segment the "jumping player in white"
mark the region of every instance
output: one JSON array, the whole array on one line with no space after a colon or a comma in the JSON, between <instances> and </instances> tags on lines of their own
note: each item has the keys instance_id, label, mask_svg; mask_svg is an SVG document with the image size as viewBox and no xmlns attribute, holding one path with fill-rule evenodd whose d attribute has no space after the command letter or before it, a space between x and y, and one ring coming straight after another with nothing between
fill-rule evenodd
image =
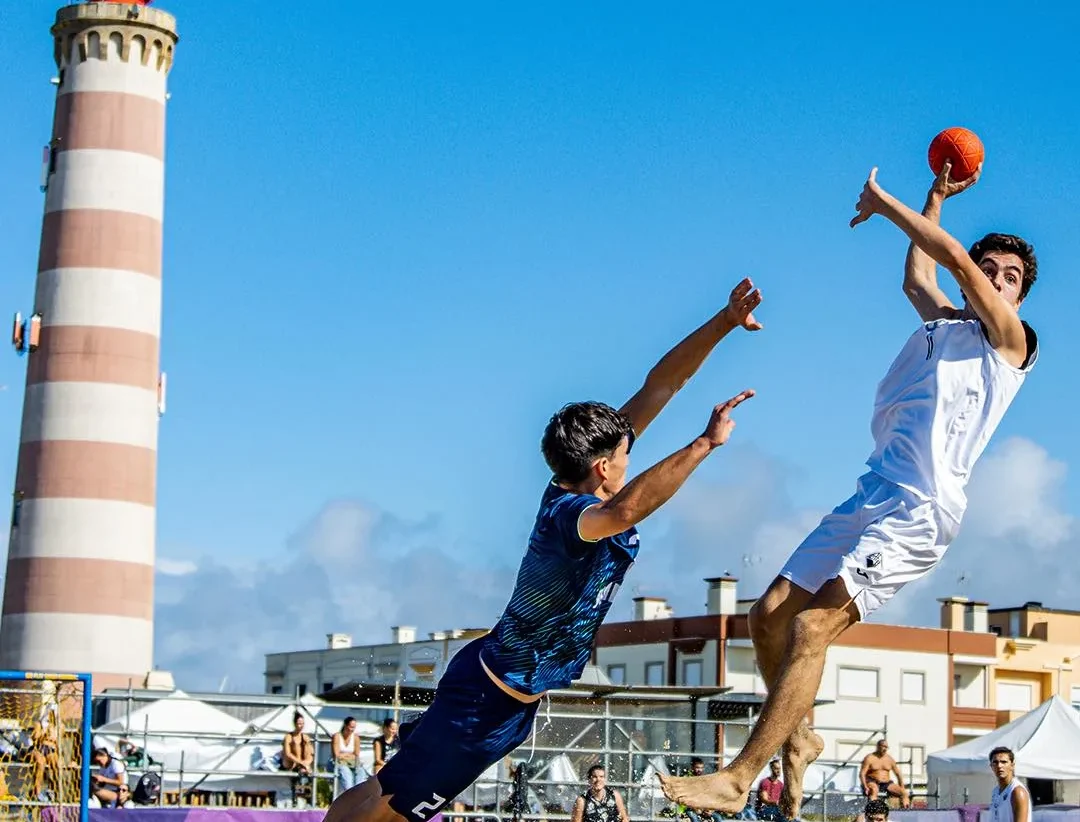
<instances>
[{"instance_id":1,"label":"jumping player in white","mask_svg":"<svg viewBox=\"0 0 1080 822\"><path fill-rule=\"evenodd\" d=\"M932 571L955 536L966 508L965 487L972 469L1035 362L1038 353L1036 335L1018 316L1018 309L1036 278L1037 265L1032 246L1017 236L990 233L968 250L938 226L942 201L976 182L953 183L947 165L932 187L922 216L883 191L872 170L857 205L852 227L880 213L911 237L903 289L924 323L907 342L878 387L871 426L875 447L854 495L826 516L795 552L750 613L750 632L769 694L749 741L727 768L706 777L661 777L667 797L688 806L735 814L743 808L754 779L782 746L785 785L781 808L787 818L799 817L804 770L822 751L822 741L804 722L820 685L827 647L848 627L882 606L905 585ZM952 272L964 296L964 307L956 308L937 284L934 261Z\"/></svg>"}]
</instances>

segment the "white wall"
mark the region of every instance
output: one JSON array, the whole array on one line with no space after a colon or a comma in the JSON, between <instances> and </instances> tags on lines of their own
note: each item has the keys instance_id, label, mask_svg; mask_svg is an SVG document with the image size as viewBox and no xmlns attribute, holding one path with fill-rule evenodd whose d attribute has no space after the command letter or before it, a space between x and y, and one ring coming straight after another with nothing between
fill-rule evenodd
<instances>
[{"instance_id":1,"label":"white wall","mask_svg":"<svg viewBox=\"0 0 1080 822\"><path fill-rule=\"evenodd\" d=\"M891 753L898 761L913 757L916 779L925 774L924 759L926 754L948 746L949 706L951 695L948 679L948 656L939 654L834 646L828 651L819 698L834 702L815 708L814 723L826 744L824 757L843 760L853 755L859 758L870 750L878 734L869 733L886 727ZM858 688L870 685L873 680L877 685L859 694ZM902 692L905 672L907 676L907 694ZM902 765L904 776L908 778L908 766ZM920 695L918 685L920 673L922 686Z\"/></svg>"},{"instance_id":2,"label":"white wall","mask_svg":"<svg viewBox=\"0 0 1080 822\"><path fill-rule=\"evenodd\" d=\"M981 665L962 664L956 663L954 667L954 703L957 707L972 708L987 708L987 682L986 667Z\"/></svg>"},{"instance_id":3,"label":"white wall","mask_svg":"<svg viewBox=\"0 0 1080 822\"><path fill-rule=\"evenodd\" d=\"M596 648L596 662L601 671L610 676L609 667L615 665L625 665L625 677L624 684L639 685L646 683L646 666L651 663L662 663L664 667L664 685L667 676L668 644L666 642L651 644L614 646ZM715 660L712 669L715 673Z\"/></svg>"},{"instance_id":4,"label":"white wall","mask_svg":"<svg viewBox=\"0 0 1080 822\"><path fill-rule=\"evenodd\" d=\"M731 687L732 691L738 693L765 693L765 686L757 667L755 655L750 640L729 640L727 644L726 653L727 668L725 674L725 684Z\"/></svg>"},{"instance_id":5,"label":"white wall","mask_svg":"<svg viewBox=\"0 0 1080 822\"><path fill-rule=\"evenodd\" d=\"M293 695L301 684L307 692L317 695L323 692L326 685L340 686L352 681L375 683L391 683L399 680L413 682L437 682L453 655L472 639L461 638L449 640L428 640L410 643L373 645L339 649L324 649L267 655L266 666L267 671L283 671L282 675L266 677L266 690L271 691L277 685L285 695ZM435 665L430 675L419 672L412 665Z\"/></svg>"}]
</instances>

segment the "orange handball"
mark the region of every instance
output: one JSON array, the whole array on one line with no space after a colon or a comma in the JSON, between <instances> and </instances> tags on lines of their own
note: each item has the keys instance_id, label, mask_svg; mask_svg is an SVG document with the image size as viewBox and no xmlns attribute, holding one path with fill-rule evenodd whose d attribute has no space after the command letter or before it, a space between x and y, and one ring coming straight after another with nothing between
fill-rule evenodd
<instances>
[{"instance_id":1,"label":"orange handball","mask_svg":"<svg viewBox=\"0 0 1080 822\"><path fill-rule=\"evenodd\" d=\"M940 132L932 141L929 147L928 158L930 167L935 175L939 175L946 161L951 161L950 178L959 183L971 177L983 161L985 156L983 144L979 137L971 130L961 127L952 127Z\"/></svg>"}]
</instances>

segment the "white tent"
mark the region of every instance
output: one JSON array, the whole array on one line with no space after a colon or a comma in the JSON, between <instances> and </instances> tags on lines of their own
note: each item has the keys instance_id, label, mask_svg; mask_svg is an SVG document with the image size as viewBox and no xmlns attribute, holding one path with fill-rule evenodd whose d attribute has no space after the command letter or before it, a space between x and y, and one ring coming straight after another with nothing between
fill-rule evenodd
<instances>
[{"instance_id":1,"label":"white tent","mask_svg":"<svg viewBox=\"0 0 1080 822\"><path fill-rule=\"evenodd\" d=\"M118 751L120 740L125 739L142 749L153 759L171 769L179 769L181 754L187 760L204 746L222 744L222 735L243 733L245 722L208 704L192 698L182 690L176 690L94 730L95 744L102 743L113 751ZM192 735L180 737L171 735L179 733Z\"/></svg>"},{"instance_id":2,"label":"white tent","mask_svg":"<svg viewBox=\"0 0 1080 822\"><path fill-rule=\"evenodd\" d=\"M996 781L989 768L989 752L999 746L1009 747L1016 756L1016 772L1019 777L1072 782L1080 780L1080 716L1067 702L1055 695L1036 708L1013 721L987 734L930 755L926 760L931 787L938 781L942 804L968 802L986 804Z\"/></svg>"},{"instance_id":3,"label":"white tent","mask_svg":"<svg viewBox=\"0 0 1080 822\"><path fill-rule=\"evenodd\" d=\"M298 710L305 718L305 733L326 737L340 731L341 719L323 719L325 701L313 695L303 695L297 704L273 708L251 720L243 730L243 738L203 748L197 766L187 762L188 768L221 771L226 773L208 776L200 786L218 791L233 790L284 790L289 784L284 777L270 775L279 771L283 736L293 730L293 716ZM368 721L357 720L356 731L359 741L360 778L364 778L374 770L373 738L381 735L381 725ZM327 743L321 742L318 748L316 765L320 771L329 767L330 750ZM232 772L259 771L266 773L244 777Z\"/></svg>"}]
</instances>

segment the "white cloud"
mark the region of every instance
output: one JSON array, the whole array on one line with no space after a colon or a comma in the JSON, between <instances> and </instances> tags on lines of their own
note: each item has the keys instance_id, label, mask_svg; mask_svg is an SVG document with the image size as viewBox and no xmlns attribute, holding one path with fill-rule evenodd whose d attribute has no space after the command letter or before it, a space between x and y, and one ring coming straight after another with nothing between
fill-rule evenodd
<instances>
[{"instance_id":1,"label":"white cloud","mask_svg":"<svg viewBox=\"0 0 1080 822\"><path fill-rule=\"evenodd\" d=\"M288 541L283 552L257 565L242 567L225 566L211 558L200 559L186 575L157 574L155 664L174 673L180 686L191 689L215 688L225 675L234 689L262 690L263 655L268 652L319 648L328 632L352 633L355 642L388 641L390 625L409 624L431 629L490 625L498 616L509 594L515 569L483 567L466 563L442 550L447 540L435 519L409 523L358 501L341 500L328 503Z\"/></svg>"},{"instance_id":2,"label":"white cloud","mask_svg":"<svg viewBox=\"0 0 1080 822\"><path fill-rule=\"evenodd\" d=\"M1030 600L1040 601L1049 607L1071 607L1079 579L1073 558L1080 547L1075 518L1063 508L1063 488L1068 466L1050 457L1044 448L1026 438L1014 437L993 445L977 465L968 488L969 506L958 536L935 572L904 590L876 621L908 621L918 624L938 625L938 598L955 594L990 603L992 607L1016 606Z\"/></svg>"},{"instance_id":3,"label":"white cloud","mask_svg":"<svg viewBox=\"0 0 1080 822\"><path fill-rule=\"evenodd\" d=\"M163 557L157 557L155 566L156 572L168 576L184 576L193 573L198 569L196 564L190 560L180 560Z\"/></svg>"}]
</instances>

